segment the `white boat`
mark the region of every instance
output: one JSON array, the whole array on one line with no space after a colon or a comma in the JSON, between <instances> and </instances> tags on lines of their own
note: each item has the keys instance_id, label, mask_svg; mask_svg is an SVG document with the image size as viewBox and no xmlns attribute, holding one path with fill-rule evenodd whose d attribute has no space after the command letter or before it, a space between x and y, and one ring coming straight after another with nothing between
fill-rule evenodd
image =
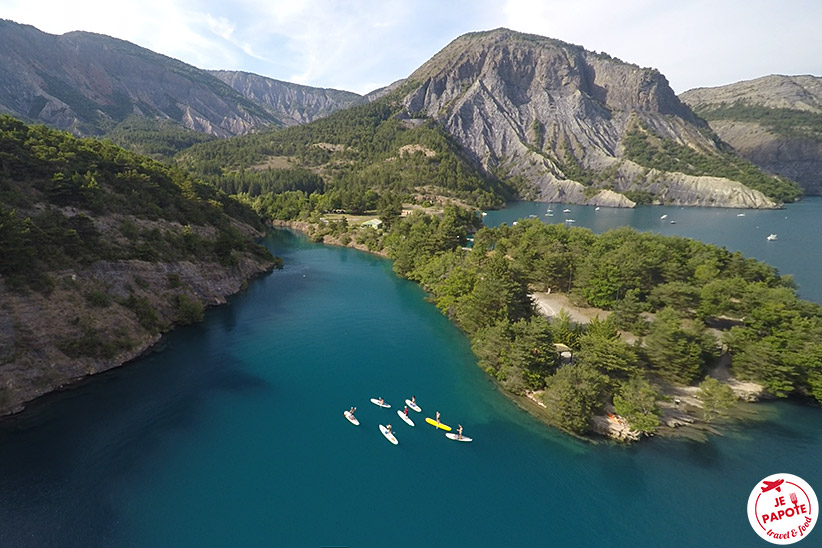
<instances>
[{"instance_id":1,"label":"white boat","mask_svg":"<svg viewBox=\"0 0 822 548\"><path fill-rule=\"evenodd\" d=\"M667 214L663 214L660 218L662 220L666 219L668 216Z\"/></svg>"},{"instance_id":2,"label":"white boat","mask_svg":"<svg viewBox=\"0 0 822 548\"><path fill-rule=\"evenodd\" d=\"M563 213L569 213L572 211L569 209L563 209Z\"/></svg>"},{"instance_id":3,"label":"white boat","mask_svg":"<svg viewBox=\"0 0 822 548\"><path fill-rule=\"evenodd\" d=\"M385 436L388 441L395 445L398 445L398 441L391 431L387 429L388 428L382 425L379 425L380 432Z\"/></svg>"},{"instance_id":4,"label":"white boat","mask_svg":"<svg viewBox=\"0 0 822 548\"><path fill-rule=\"evenodd\" d=\"M766 239L769 241L774 241L778 239L777 234L773 233L769 235L768 235Z\"/></svg>"},{"instance_id":5,"label":"white boat","mask_svg":"<svg viewBox=\"0 0 822 548\"><path fill-rule=\"evenodd\" d=\"M577 222L573 219L566 219L565 222L568 223L574 223Z\"/></svg>"},{"instance_id":6,"label":"white boat","mask_svg":"<svg viewBox=\"0 0 822 548\"><path fill-rule=\"evenodd\" d=\"M482 212L482 216L487 216L487 212Z\"/></svg>"},{"instance_id":7,"label":"white boat","mask_svg":"<svg viewBox=\"0 0 822 548\"><path fill-rule=\"evenodd\" d=\"M600 209L600 208L598 205L596 208L595 206L595 211L599 211Z\"/></svg>"},{"instance_id":8,"label":"white boat","mask_svg":"<svg viewBox=\"0 0 822 548\"><path fill-rule=\"evenodd\" d=\"M737 217L744 217L746 216L745 213L741 213L737 214Z\"/></svg>"}]
</instances>

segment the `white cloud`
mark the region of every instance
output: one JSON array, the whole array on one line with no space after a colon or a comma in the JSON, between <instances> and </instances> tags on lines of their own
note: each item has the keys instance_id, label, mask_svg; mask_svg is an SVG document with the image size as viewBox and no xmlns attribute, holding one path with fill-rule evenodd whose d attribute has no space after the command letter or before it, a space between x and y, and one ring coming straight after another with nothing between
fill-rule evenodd
<instances>
[{"instance_id":1,"label":"white cloud","mask_svg":"<svg viewBox=\"0 0 822 548\"><path fill-rule=\"evenodd\" d=\"M717 85L777 72L822 74L822 60L817 25L822 18L822 4L812 0L783 0L778 7L770 0L750 0L742 5L732 0L682 0L674 3L655 0L505 0L381 0L119 0L115 2L96 0L39 0L1 0L0 16L56 34L80 29L115 36L203 68L242 70L310 85L366 92L406 76L461 33L503 27L552 37L608 53L629 62L660 69L678 92L696 86Z\"/></svg>"}]
</instances>

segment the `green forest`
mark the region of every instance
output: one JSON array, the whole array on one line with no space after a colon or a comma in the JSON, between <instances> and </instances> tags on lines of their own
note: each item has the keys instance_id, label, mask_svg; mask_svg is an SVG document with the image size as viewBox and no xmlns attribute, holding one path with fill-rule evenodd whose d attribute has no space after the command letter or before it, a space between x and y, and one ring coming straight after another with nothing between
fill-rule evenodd
<instances>
[{"instance_id":1,"label":"green forest","mask_svg":"<svg viewBox=\"0 0 822 548\"><path fill-rule=\"evenodd\" d=\"M522 220L514 227L480 228L469 251L462 248L465 231L477 228L475 215L448 208L441 219L416 214L396 222L383 241L397 273L424 285L436 306L468 334L480 366L511 393L539 392L555 425L576 434L590 432L592 417L608 402L637 430L652 433L659 424L659 409L654 405L667 385L691 385L702 382L722 351L732 356L731 371L736 378L761 383L772 395L809 394L822 402L822 306L798 299L791 278L784 277L768 265L718 247L683 238L663 236L621 228L597 235L586 229L544 224L537 220ZM608 319L580 327L563 314L551 322L535 312L528 295L532 289L562 291L580 303L612 311ZM574 350L574 363L560 366L553 343L562 343ZM637 341L629 345L621 335L633 334ZM707 399L712 387L710 378L704 388Z\"/></svg>"},{"instance_id":2,"label":"green forest","mask_svg":"<svg viewBox=\"0 0 822 548\"><path fill-rule=\"evenodd\" d=\"M237 261L237 253L247 252L266 260L273 259L265 249L251 241L234 226L233 221L240 221L261 229L264 225L251 209L181 170L133 153L105 141L82 139L41 126L30 126L6 116L0 116L0 271L9 287L48 291L53 282L48 275L49 271L87 265L98 260L120 260L169 261L192 257L228 264ZM110 233L105 237L92 219L101 215L119 219L115 239ZM141 228L140 219L174 222L183 230ZM209 239L191 227L212 226L215 236Z\"/></svg>"},{"instance_id":3,"label":"green forest","mask_svg":"<svg viewBox=\"0 0 822 548\"><path fill-rule=\"evenodd\" d=\"M623 143L625 150L625 157L644 167L670 172L679 172L690 175L699 176L703 175L721 177L737 181L768 196L781 203L795 202L803 193L802 188L795 182L785 178L766 174L757 166L735 154L723 144L718 154L702 153L668 139L663 139L646 128L634 128L626 133Z\"/></svg>"},{"instance_id":4,"label":"green forest","mask_svg":"<svg viewBox=\"0 0 822 548\"><path fill-rule=\"evenodd\" d=\"M695 110L696 114L708 121L717 120L730 120L754 123L764 126L774 133L783 137L808 139L818 142L822 142L822 114L797 109L779 108L773 108L739 102L734 103L704 106Z\"/></svg>"}]
</instances>

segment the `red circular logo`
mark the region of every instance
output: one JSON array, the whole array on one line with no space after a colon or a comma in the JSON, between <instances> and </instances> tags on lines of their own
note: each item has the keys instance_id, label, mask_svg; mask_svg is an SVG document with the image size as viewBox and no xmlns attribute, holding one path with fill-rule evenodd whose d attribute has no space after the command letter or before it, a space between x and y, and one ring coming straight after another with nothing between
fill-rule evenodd
<instances>
[{"instance_id":1,"label":"red circular logo","mask_svg":"<svg viewBox=\"0 0 822 548\"><path fill-rule=\"evenodd\" d=\"M760 537L772 543L782 545L790 544L804 539L810 532L818 518L819 510L816 496L810 485L801 478L790 474L774 474L765 478L754 487L748 499L748 515L751 526Z\"/></svg>"}]
</instances>

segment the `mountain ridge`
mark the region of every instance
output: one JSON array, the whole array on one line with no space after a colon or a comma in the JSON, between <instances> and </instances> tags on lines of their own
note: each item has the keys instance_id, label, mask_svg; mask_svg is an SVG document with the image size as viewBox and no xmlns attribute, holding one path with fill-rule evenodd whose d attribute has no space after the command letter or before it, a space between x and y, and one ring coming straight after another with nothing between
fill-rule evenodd
<instances>
[{"instance_id":1,"label":"mountain ridge","mask_svg":"<svg viewBox=\"0 0 822 548\"><path fill-rule=\"evenodd\" d=\"M282 126L309 121L359 100L357 94L286 83L258 76L257 82L277 82L281 98L256 91L247 84L246 94L232 88L231 83L241 79L236 71L207 71L123 40L96 33L74 31L59 35L45 33L31 26L0 19L0 48L4 53L0 58L0 111L28 121L41 122L80 136L102 136L132 115L160 121L172 121L185 128L220 137L239 135L266 125Z\"/></svg>"},{"instance_id":2,"label":"mountain ridge","mask_svg":"<svg viewBox=\"0 0 822 548\"><path fill-rule=\"evenodd\" d=\"M756 190L726 178L668 172L640 164L625 154L624 141L629 130L641 130L717 158L723 152L706 124L678 99L663 75L657 69L647 69L558 40L501 29L461 35L410 75L408 80L418 87L404 98L408 113L435 118L485 169L508 177L523 176L534 182L543 200L609 205L596 199L603 189L623 193L651 192L656 203L740 207L777 207L777 203Z\"/></svg>"},{"instance_id":3,"label":"mountain ridge","mask_svg":"<svg viewBox=\"0 0 822 548\"><path fill-rule=\"evenodd\" d=\"M714 131L740 154L766 171L788 177L798 182L808 194L822 195L822 181L818 175L822 170L822 78L810 75L769 75L755 79L716 87L688 90L679 96L707 120Z\"/></svg>"}]
</instances>

